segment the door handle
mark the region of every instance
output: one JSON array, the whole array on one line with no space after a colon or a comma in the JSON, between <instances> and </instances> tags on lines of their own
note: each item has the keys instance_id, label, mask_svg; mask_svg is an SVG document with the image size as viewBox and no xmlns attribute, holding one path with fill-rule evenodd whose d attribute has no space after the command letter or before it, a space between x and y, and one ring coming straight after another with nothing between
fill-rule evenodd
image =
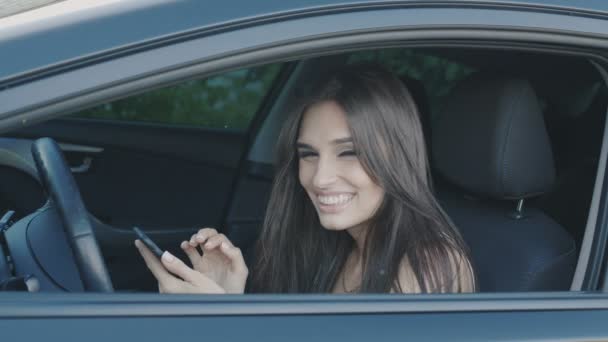
<instances>
[{"instance_id":1,"label":"door handle","mask_svg":"<svg viewBox=\"0 0 608 342\"><path fill-rule=\"evenodd\" d=\"M71 172L79 174L88 172L90 169L92 164L93 158L90 154L98 154L103 152L104 148L82 145L63 143L58 144L64 153L68 153L85 154L80 165L70 166Z\"/></svg>"},{"instance_id":2,"label":"door handle","mask_svg":"<svg viewBox=\"0 0 608 342\"><path fill-rule=\"evenodd\" d=\"M91 167L93 158L89 156L87 156L83 158L82 164L81 164L77 166L70 166L70 169L72 173L86 173L90 168Z\"/></svg>"}]
</instances>

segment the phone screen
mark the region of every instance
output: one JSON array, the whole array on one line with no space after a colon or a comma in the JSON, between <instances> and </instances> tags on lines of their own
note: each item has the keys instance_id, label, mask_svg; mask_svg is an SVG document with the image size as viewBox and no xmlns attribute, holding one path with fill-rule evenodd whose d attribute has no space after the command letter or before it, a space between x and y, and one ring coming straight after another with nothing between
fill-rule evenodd
<instances>
[{"instance_id":1,"label":"phone screen","mask_svg":"<svg viewBox=\"0 0 608 342\"><path fill-rule=\"evenodd\" d=\"M138 239L142 241L148 248L151 251L160 259L163 253L163 252L154 241L150 239L148 235L143 232L142 230L137 227L133 227L133 231L134 231Z\"/></svg>"}]
</instances>

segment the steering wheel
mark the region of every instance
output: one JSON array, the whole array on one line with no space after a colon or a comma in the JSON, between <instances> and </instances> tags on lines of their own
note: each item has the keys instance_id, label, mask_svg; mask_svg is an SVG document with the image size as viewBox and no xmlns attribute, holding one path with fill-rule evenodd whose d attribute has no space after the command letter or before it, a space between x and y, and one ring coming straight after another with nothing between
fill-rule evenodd
<instances>
[{"instance_id":1,"label":"steering wheel","mask_svg":"<svg viewBox=\"0 0 608 342\"><path fill-rule=\"evenodd\" d=\"M57 143L52 138L42 138L35 141L32 146L32 154L43 186L47 192L50 200L57 208L63 223L64 230L71 246L74 258L82 280L85 291L100 292L113 292L112 284L100 250L93 231L89 216L74 179L70 170Z\"/></svg>"}]
</instances>

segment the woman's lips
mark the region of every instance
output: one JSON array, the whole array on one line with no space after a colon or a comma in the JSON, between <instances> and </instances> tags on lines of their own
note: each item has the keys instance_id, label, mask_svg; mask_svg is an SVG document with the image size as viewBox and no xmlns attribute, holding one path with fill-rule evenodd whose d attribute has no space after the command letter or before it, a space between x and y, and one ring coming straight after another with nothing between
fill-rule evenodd
<instances>
[{"instance_id":1,"label":"woman's lips","mask_svg":"<svg viewBox=\"0 0 608 342\"><path fill-rule=\"evenodd\" d=\"M355 195L351 193L340 193L342 194L322 195L317 195L317 203L320 211L324 213L337 213L341 211L349 205L352 201Z\"/></svg>"}]
</instances>

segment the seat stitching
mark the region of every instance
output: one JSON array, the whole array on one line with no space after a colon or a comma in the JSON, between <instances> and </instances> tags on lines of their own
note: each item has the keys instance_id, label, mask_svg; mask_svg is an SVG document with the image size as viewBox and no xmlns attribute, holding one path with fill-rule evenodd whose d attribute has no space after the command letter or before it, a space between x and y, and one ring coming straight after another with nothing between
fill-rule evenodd
<instances>
[{"instance_id":1,"label":"seat stitching","mask_svg":"<svg viewBox=\"0 0 608 342\"><path fill-rule=\"evenodd\" d=\"M513 125L513 119L516 114L514 110L516 104L519 105L523 97L523 88L524 87L520 88L520 93L516 101L513 101L509 109L509 119L507 135L506 135L502 150L502 154L501 158L502 162L502 166L500 176L500 181L502 196L506 195L506 177L507 161L505 157L507 153L508 148L509 144L509 139L510 135Z\"/></svg>"}]
</instances>

